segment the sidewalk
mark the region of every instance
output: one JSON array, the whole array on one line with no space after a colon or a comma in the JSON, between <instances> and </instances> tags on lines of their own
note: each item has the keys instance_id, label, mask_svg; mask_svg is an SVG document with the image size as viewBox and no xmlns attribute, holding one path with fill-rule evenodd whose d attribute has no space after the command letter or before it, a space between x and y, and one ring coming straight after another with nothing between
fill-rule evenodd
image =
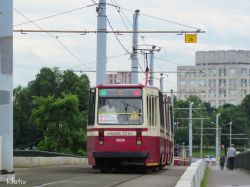
<instances>
[{"instance_id":1,"label":"sidewalk","mask_svg":"<svg viewBox=\"0 0 250 187\"><path fill-rule=\"evenodd\" d=\"M230 187L234 186L241 187L250 187L250 174L237 169L232 171L230 171L227 169L222 170L218 170L215 166L209 166L209 171L207 181L207 187Z\"/></svg>"}]
</instances>

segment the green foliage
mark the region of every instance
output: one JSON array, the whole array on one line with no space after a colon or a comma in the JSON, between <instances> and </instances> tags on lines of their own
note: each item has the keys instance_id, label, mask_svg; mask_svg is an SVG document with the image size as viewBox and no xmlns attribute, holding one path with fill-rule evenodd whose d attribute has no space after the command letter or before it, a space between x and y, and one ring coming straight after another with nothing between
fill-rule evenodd
<instances>
[{"instance_id":1,"label":"green foliage","mask_svg":"<svg viewBox=\"0 0 250 187\"><path fill-rule=\"evenodd\" d=\"M232 134L246 134L243 136L238 136L234 135L233 137L242 138L246 138L250 136L250 94L242 101L242 104L237 106L229 104L222 106L217 109L211 107L209 103L203 102L196 96L190 96L186 101L178 100L175 103L175 116L175 120L178 124L178 128L175 135L175 139L176 143L182 145L183 141L188 146L188 119L189 115L188 110L190 102L193 102L193 108L197 108L192 110L193 124L193 145L199 148L200 144L200 134L201 120L196 118L204 118L203 123L204 128L203 134L208 134L203 136L203 144L204 148L211 146L215 146L215 122L216 114L219 113L221 114L219 118L219 126L221 129L221 143L228 147L229 145L229 139L230 127L229 123L232 122ZM233 139L233 143L238 147L249 147L249 143L248 140L241 140ZM177 108L187 108L185 110L181 110ZM185 118L187 119L180 119Z\"/></svg>"},{"instance_id":2,"label":"green foliage","mask_svg":"<svg viewBox=\"0 0 250 187\"><path fill-rule=\"evenodd\" d=\"M39 143L39 149L42 150L58 152L67 153L71 153L78 154L83 152L84 144L85 133L84 128L83 117L79 110L79 102L77 96L69 94L65 94L60 98L56 98L49 96L47 98L41 97L34 97L35 109L32 111L31 120L40 130L42 130L45 137L46 138Z\"/></svg>"},{"instance_id":3,"label":"green foliage","mask_svg":"<svg viewBox=\"0 0 250 187\"><path fill-rule=\"evenodd\" d=\"M89 78L85 75L79 76L72 71L69 70L62 72L57 68L42 68L36 76L35 80L29 82L28 87L17 87L14 91L14 148L25 148L30 147L27 145L37 145L39 142L39 147L43 150L54 150L59 149L66 153L78 153L81 155L85 154L83 148L85 147L86 139L85 134L87 119L88 101L90 84L89 86ZM52 143L51 141L55 139L54 135L58 137L58 134L66 135L70 134L79 138L72 140L68 135L67 139L57 142ZM62 144L66 146L72 145L72 141L77 144L81 144L82 148L73 150L69 147L62 148ZM59 122L66 128L60 129L60 133L51 133L55 129ZM49 132L45 131L48 126L50 128ZM42 122L46 125L40 126L41 122ZM32 113L32 121L30 119ZM42 114L45 117L41 118ZM48 113L49 110L52 114ZM65 143L66 140L69 144Z\"/></svg>"},{"instance_id":4,"label":"green foliage","mask_svg":"<svg viewBox=\"0 0 250 187\"><path fill-rule=\"evenodd\" d=\"M203 178L201 182L201 187L206 187L207 185L207 180L209 172L208 166L206 166L206 169L205 169Z\"/></svg>"}]
</instances>

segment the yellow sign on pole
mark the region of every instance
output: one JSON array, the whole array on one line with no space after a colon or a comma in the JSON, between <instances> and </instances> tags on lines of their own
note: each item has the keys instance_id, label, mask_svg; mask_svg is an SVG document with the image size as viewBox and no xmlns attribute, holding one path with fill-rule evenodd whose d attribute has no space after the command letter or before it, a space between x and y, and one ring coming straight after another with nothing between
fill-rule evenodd
<instances>
[{"instance_id":1,"label":"yellow sign on pole","mask_svg":"<svg viewBox=\"0 0 250 187\"><path fill-rule=\"evenodd\" d=\"M185 43L196 43L197 41L197 35L195 34L185 34Z\"/></svg>"}]
</instances>

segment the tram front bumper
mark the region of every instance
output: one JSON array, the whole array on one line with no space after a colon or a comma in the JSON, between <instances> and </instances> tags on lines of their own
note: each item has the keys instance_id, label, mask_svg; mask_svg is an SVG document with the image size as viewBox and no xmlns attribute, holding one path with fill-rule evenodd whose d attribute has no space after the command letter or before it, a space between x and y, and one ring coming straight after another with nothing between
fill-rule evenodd
<instances>
[{"instance_id":1,"label":"tram front bumper","mask_svg":"<svg viewBox=\"0 0 250 187\"><path fill-rule=\"evenodd\" d=\"M93 157L96 158L141 158L145 159L149 157L149 153L147 152L93 152Z\"/></svg>"}]
</instances>

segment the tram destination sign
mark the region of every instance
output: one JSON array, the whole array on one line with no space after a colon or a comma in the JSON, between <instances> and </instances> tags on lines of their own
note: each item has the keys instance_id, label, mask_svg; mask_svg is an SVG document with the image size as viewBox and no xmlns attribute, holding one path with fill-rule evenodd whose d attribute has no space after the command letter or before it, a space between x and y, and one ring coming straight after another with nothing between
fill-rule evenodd
<instances>
[{"instance_id":1,"label":"tram destination sign","mask_svg":"<svg viewBox=\"0 0 250 187\"><path fill-rule=\"evenodd\" d=\"M138 88L119 88L115 89L113 88L111 89L100 89L99 92L99 96L102 97L141 97L142 95L142 90Z\"/></svg>"}]
</instances>

